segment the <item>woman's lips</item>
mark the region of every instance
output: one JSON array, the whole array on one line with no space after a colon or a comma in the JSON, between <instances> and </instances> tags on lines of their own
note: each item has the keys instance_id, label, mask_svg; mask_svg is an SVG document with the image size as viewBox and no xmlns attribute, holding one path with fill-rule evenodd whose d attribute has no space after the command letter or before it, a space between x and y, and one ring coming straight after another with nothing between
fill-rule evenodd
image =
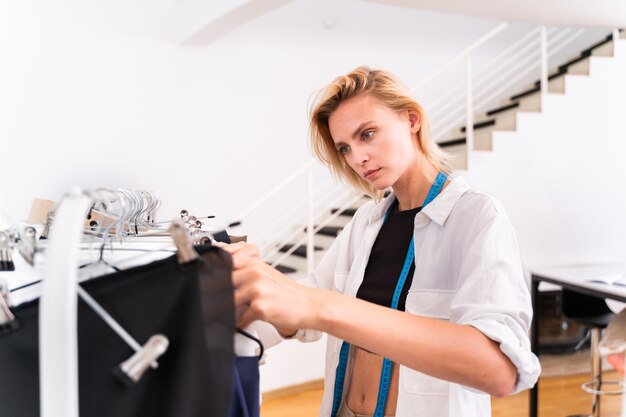
<instances>
[{"instance_id":1,"label":"woman's lips","mask_svg":"<svg viewBox=\"0 0 626 417\"><path fill-rule=\"evenodd\" d=\"M364 178L367 180L372 180L377 174L380 170L380 167L379 169L371 170L366 171L364 174Z\"/></svg>"}]
</instances>

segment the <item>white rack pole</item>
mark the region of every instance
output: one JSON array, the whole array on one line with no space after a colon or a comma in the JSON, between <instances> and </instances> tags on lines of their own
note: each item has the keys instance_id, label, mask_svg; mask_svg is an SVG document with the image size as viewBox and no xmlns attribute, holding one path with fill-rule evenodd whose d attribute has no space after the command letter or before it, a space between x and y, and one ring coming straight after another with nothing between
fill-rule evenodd
<instances>
[{"instance_id":1,"label":"white rack pole","mask_svg":"<svg viewBox=\"0 0 626 417\"><path fill-rule=\"evenodd\" d=\"M542 25L540 33L540 45L541 67L541 76L540 80L541 90L541 94L548 94L548 62L547 39L546 28Z\"/></svg>"},{"instance_id":2,"label":"white rack pole","mask_svg":"<svg viewBox=\"0 0 626 417\"><path fill-rule=\"evenodd\" d=\"M308 174L308 184L307 188L308 194L307 200L308 204L307 238L306 254L307 262L307 276L310 276L314 268L314 181L312 169L309 169Z\"/></svg>"},{"instance_id":3,"label":"white rack pole","mask_svg":"<svg viewBox=\"0 0 626 417\"><path fill-rule=\"evenodd\" d=\"M85 219L92 200L79 190L75 190L63 199L55 213L53 228L50 233L50 245L48 251L48 261L43 284L43 292L40 300L39 323L40 393L40 417L79 417L78 378L77 296L78 252Z\"/></svg>"},{"instance_id":4,"label":"white rack pole","mask_svg":"<svg viewBox=\"0 0 626 417\"><path fill-rule=\"evenodd\" d=\"M467 56L466 61L466 152L468 153L474 149L474 133L473 108L472 85L472 75L471 58Z\"/></svg>"}]
</instances>

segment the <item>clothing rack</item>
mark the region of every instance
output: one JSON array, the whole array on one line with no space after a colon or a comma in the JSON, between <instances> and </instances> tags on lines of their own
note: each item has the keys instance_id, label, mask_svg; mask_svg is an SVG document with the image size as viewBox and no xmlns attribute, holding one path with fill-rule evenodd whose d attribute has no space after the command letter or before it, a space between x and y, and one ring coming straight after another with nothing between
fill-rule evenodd
<instances>
[{"instance_id":1,"label":"clothing rack","mask_svg":"<svg viewBox=\"0 0 626 417\"><path fill-rule=\"evenodd\" d=\"M173 415L184 415L197 407L225 416L237 403L222 402L231 388L229 363L233 353L233 338L223 338L227 331L234 331L234 306L226 301L216 308L209 300L213 296L223 301L232 293L230 257L223 251L209 244L219 237L213 232L202 230L202 223L185 211L181 212L181 220L154 222L154 213L141 204L137 195L133 204L131 191L105 190L86 191L76 188L65 195L53 211L45 216L49 227L48 242L38 249L33 242L33 256L37 249L45 251L45 263L38 273L39 280L22 285L16 290L37 285L39 303L28 305L32 293L23 297L15 323L24 322L23 332L10 334L10 343L3 345L10 356L12 347L29 344L29 351L39 355L39 367L31 366L24 372L12 361L4 361L2 365L9 376L14 372L23 376L17 384L31 401L28 413L38 412L41 417L77 417L81 414L89 415L104 408L98 406L89 408L86 404L96 404L97 396L109 395L110 400L117 395L117 390L81 392L81 380L89 384L99 380L98 373L113 369L112 378L134 392L134 398L146 398L141 390L154 389L163 381L180 381L179 375L190 375L186 382L186 399ZM170 294L169 287L181 288L174 300L182 300L168 321L159 318L151 326L148 334L142 333L142 318L136 318L128 293L121 296L119 286L115 297L102 291L102 281L86 283L103 269L85 268L94 265L111 268L128 277L132 290L137 288L154 274L159 284L151 294ZM84 330L100 332L104 323L120 337L108 357L100 347L95 349L85 343ZM154 264L136 263L140 257L143 261L146 255L117 257L125 267L118 269L119 262L110 263L112 256L102 257L107 238L112 236L110 244L119 238L122 250L152 252ZM85 352L97 352L106 364L93 373L81 355ZM86 245L94 245L94 239L102 238L98 261L84 264ZM176 342L178 348L193 354L164 356L163 362L155 360L167 350L170 335ZM176 337L177 321L191 324L188 330L192 337L181 339ZM157 306L163 298L142 298L145 305L161 317ZM257 338L243 331L246 341L245 348L251 343L263 353L263 346ZM122 341L136 352L123 362L117 362L127 347L119 349ZM106 310L107 304L115 308L119 319L126 317L123 328ZM199 386L214 387L217 381L226 382L207 397L206 391L194 389ZM159 372L149 371L146 384L135 385L148 367L159 368ZM5 403L5 409L20 412L20 405L11 399ZM130 276L124 271L140 267L141 274ZM134 412L121 401L119 412ZM84 315L83 308L89 308L96 316ZM17 247L22 244L19 233L14 236ZM166 273L163 280L157 274L165 269ZM188 359L200 353L199 361ZM162 246L166 235L169 243L167 247ZM38 373L38 380L28 377ZM188 263L190 268L177 268ZM20 260L20 269L27 265ZM163 403L173 403L166 397ZM175 252L177 260L170 261ZM253 362L259 365L256 354ZM208 336L212 344L204 342Z\"/></svg>"}]
</instances>

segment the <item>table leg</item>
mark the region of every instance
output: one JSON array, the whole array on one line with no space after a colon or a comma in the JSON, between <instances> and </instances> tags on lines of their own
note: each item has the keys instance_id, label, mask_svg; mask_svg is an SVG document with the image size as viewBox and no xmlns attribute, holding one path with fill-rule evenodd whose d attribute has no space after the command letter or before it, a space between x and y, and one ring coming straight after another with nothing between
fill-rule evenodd
<instances>
[{"instance_id":1,"label":"table leg","mask_svg":"<svg viewBox=\"0 0 626 417\"><path fill-rule=\"evenodd\" d=\"M538 315L539 309L538 303L539 297L539 281L535 280L534 276L531 276L531 299L533 311L533 318L531 328L531 348L532 352L539 356L539 319ZM537 417L538 413L538 398L539 380L530 391L529 400L529 417Z\"/></svg>"}]
</instances>

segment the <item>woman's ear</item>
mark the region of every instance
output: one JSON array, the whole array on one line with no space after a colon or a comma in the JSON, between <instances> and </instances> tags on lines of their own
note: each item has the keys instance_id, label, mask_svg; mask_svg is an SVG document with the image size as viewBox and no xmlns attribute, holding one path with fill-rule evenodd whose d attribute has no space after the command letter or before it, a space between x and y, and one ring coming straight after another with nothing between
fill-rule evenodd
<instances>
[{"instance_id":1,"label":"woman's ear","mask_svg":"<svg viewBox=\"0 0 626 417\"><path fill-rule=\"evenodd\" d=\"M408 110L408 115L410 124L410 128L412 133L416 133L420 130L421 126L421 115L418 113L412 110Z\"/></svg>"}]
</instances>

